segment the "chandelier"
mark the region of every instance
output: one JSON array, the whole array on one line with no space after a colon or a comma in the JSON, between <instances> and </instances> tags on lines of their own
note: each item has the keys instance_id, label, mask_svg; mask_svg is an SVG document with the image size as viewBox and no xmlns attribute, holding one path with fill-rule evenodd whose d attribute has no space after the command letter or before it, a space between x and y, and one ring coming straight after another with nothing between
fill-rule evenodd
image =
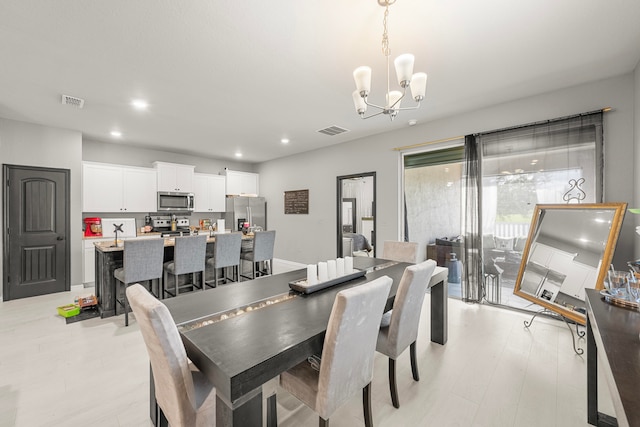
<instances>
[{"instance_id":1,"label":"chandelier","mask_svg":"<svg viewBox=\"0 0 640 427\"><path fill-rule=\"evenodd\" d=\"M390 91L390 53L387 24L389 12L389 6L397 0L377 0L379 4L385 8L383 23L382 52L386 58L387 68L387 83L386 102L385 107L368 102L368 97L371 87L371 68L367 66L358 67L353 73L357 90L352 93L356 111L363 120L381 114L387 114L392 121L400 110L410 110L420 108L420 102L424 99L428 74L421 72L413 74L414 54L403 54L397 57L394 62L398 83L403 91ZM412 99L418 104L412 107L400 108L401 101L404 97L408 86L410 87ZM368 105L381 111L365 117Z\"/></svg>"}]
</instances>

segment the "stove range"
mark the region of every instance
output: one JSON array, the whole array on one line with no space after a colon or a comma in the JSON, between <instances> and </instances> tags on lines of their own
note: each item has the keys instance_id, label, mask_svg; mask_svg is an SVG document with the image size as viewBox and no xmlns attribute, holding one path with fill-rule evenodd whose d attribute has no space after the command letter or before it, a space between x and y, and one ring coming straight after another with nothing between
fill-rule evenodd
<instances>
[{"instance_id":1,"label":"stove range","mask_svg":"<svg viewBox=\"0 0 640 427\"><path fill-rule=\"evenodd\" d=\"M153 226L152 231L161 233L163 237L166 236L173 236L190 235L189 218L184 218L176 219L176 223L177 227L176 230L171 230L171 217L158 217L152 219L152 224Z\"/></svg>"}]
</instances>

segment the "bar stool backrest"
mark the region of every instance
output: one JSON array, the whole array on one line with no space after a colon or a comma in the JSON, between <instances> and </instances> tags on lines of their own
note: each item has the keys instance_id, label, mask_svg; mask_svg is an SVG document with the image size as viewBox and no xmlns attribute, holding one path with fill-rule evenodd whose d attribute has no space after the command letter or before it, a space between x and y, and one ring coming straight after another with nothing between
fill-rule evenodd
<instances>
[{"instance_id":1,"label":"bar stool backrest","mask_svg":"<svg viewBox=\"0 0 640 427\"><path fill-rule=\"evenodd\" d=\"M174 274L177 275L203 271L205 270L207 235L198 235L194 236L175 237L175 247L174 256L175 270Z\"/></svg>"},{"instance_id":2,"label":"bar stool backrest","mask_svg":"<svg viewBox=\"0 0 640 427\"><path fill-rule=\"evenodd\" d=\"M164 243L164 239L158 238L145 239L124 240L123 265L124 283L129 284L154 279L161 278L163 271Z\"/></svg>"},{"instance_id":3,"label":"bar stool backrest","mask_svg":"<svg viewBox=\"0 0 640 427\"><path fill-rule=\"evenodd\" d=\"M273 255L276 231L271 229L270 231L254 232L253 258L253 262L257 262L269 260L273 259Z\"/></svg>"},{"instance_id":4,"label":"bar stool backrest","mask_svg":"<svg viewBox=\"0 0 640 427\"><path fill-rule=\"evenodd\" d=\"M237 232L232 233L224 233L216 234L215 240L214 259L216 268L221 268L240 265L241 239L241 233Z\"/></svg>"}]
</instances>

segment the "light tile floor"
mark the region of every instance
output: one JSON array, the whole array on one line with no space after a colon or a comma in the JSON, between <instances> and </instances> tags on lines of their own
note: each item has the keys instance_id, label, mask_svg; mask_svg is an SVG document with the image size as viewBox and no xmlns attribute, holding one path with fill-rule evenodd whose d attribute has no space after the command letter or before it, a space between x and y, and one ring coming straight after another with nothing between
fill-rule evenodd
<instances>
[{"instance_id":1,"label":"light tile floor","mask_svg":"<svg viewBox=\"0 0 640 427\"><path fill-rule=\"evenodd\" d=\"M387 359L380 355L376 356L373 390L374 423L379 426L586 426L586 356L576 356L571 347L571 336L563 323L539 317L530 329L525 329L522 322L531 316L486 305L469 305L455 299L449 299L449 340L445 347L429 342L429 296L427 294L420 329L418 355L421 381L412 381L408 353L397 362L401 409L393 409L389 396L387 378ZM73 301L75 295L88 295L92 291L78 286L69 292L0 303L0 427L70 426L126 427L149 426L148 411L149 394L147 354L135 320L125 329L123 316L105 319L92 319L68 325L56 313L56 307ZM279 426L317 426L317 416L285 391L278 390ZM334 414L330 423L334 427L363 425L361 396L356 396ZM600 394L601 411L614 415L606 387ZM275 263L275 272L281 272L293 266Z\"/></svg>"}]
</instances>

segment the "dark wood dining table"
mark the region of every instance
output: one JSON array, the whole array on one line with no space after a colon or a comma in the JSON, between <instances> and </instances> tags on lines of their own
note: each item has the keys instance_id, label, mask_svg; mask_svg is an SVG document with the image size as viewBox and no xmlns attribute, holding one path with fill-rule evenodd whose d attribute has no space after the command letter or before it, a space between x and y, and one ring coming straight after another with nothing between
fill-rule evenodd
<instances>
[{"instance_id":1,"label":"dark wood dining table","mask_svg":"<svg viewBox=\"0 0 640 427\"><path fill-rule=\"evenodd\" d=\"M253 280L225 285L206 291L197 291L164 301L178 327L189 358L215 385L217 396L217 426L259 426L263 424L263 399L267 398L267 405L275 411L275 395L263 396L263 386L281 373L322 350L324 336L336 293L342 289L363 284L385 275L394 279L385 310L391 309L400 279L408 264L376 258L354 257L354 268L367 270L366 276L307 295L289 290L289 282L306 278L306 269L266 276ZM442 344L447 342L447 268L437 267L430 281L431 297L431 341ZM151 403L150 414L154 425L162 425L155 402L152 375L151 380ZM267 425L274 425L274 419L267 419Z\"/></svg>"},{"instance_id":2,"label":"dark wood dining table","mask_svg":"<svg viewBox=\"0 0 640 427\"><path fill-rule=\"evenodd\" d=\"M600 426L640 426L640 310L617 306L605 301L598 290L586 289L587 325L587 419L589 424ZM598 370L607 382L615 412L615 417L599 412L598 403Z\"/></svg>"}]
</instances>

